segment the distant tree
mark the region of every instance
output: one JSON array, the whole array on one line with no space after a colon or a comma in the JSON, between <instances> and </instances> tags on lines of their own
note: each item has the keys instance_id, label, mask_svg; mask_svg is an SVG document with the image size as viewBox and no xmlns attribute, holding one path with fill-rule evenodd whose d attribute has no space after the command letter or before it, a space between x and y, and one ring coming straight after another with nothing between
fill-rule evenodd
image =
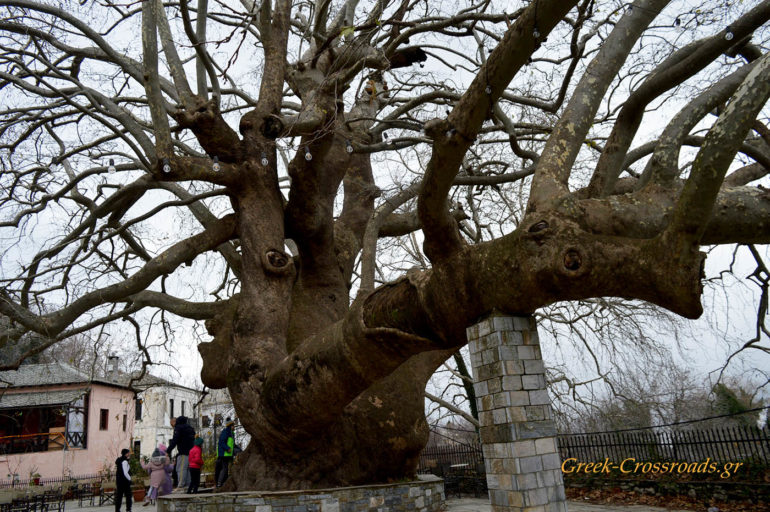
<instances>
[{"instance_id":1,"label":"distant tree","mask_svg":"<svg viewBox=\"0 0 770 512\"><path fill-rule=\"evenodd\" d=\"M103 341L91 339L88 335L80 334L64 340L29 358L24 362L47 363L65 363L95 377L104 377L107 372L108 357L111 353L109 345Z\"/></svg>"},{"instance_id":2,"label":"distant tree","mask_svg":"<svg viewBox=\"0 0 770 512\"><path fill-rule=\"evenodd\" d=\"M713 398L711 401L711 409L715 415L729 415L729 418L721 419L720 423L725 424L732 424L742 426L759 426L760 412L754 409L759 409L768 404L770 402L757 399L741 385L734 383L731 387L721 381L712 388Z\"/></svg>"},{"instance_id":3,"label":"distant tree","mask_svg":"<svg viewBox=\"0 0 770 512\"><path fill-rule=\"evenodd\" d=\"M706 378L697 379L690 370L675 364L670 360L655 367L638 367L634 369L624 369L622 382L615 382L612 387L607 386L591 400L570 404L559 402L558 415L561 431L567 433L609 431L669 425L676 429L683 430L730 426L757 426L761 411L752 411L770 403L746 391L760 389L759 383L744 375L741 379L726 376L725 381L712 386Z\"/></svg>"}]
</instances>

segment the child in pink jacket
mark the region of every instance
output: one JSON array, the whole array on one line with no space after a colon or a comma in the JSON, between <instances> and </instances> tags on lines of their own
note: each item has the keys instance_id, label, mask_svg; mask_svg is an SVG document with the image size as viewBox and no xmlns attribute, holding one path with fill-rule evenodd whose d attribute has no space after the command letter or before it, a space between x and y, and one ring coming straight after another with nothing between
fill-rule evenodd
<instances>
[{"instance_id":1,"label":"child in pink jacket","mask_svg":"<svg viewBox=\"0 0 770 512\"><path fill-rule=\"evenodd\" d=\"M149 461L140 464L149 473L150 479L150 487L149 492L146 497L143 506L154 504L157 497L168 492L163 492L166 482L169 478L170 469L173 467L166 453L164 445L160 444L157 449L153 452L152 456Z\"/></svg>"},{"instance_id":2,"label":"child in pink jacket","mask_svg":"<svg viewBox=\"0 0 770 512\"><path fill-rule=\"evenodd\" d=\"M191 480L187 492L189 494L193 494L198 492L200 481L201 469L203 465L202 451L203 439L198 436L194 441L194 446L190 451L188 461Z\"/></svg>"}]
</instances>

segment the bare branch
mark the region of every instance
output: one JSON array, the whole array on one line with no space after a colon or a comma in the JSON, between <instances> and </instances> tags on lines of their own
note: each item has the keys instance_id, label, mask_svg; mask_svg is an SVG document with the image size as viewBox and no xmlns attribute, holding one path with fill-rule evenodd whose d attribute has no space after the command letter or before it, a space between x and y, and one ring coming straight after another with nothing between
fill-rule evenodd
<instances>
[{"instance_id":1,"label":"bare branch","mask_svg":"<svg viewBox=\"0 0 770 512\"><path fill-rule=\"evenodd\" d=\"M745 136L754 124L758 113L770 96L770 53L760 59L740 86L727 106L707 135L703 146L696 157L692 170L683 190L667 232L674 236L681 237L685 244L699 243L707 227L703 221L709 217L726 173Z\"/></svg>"},{"instance_id":2,"label":"bare branch","mask_svg":"<svg viewBox=\"0 0 770 512\"><path fill-rule=\"evenodd\" d=\"M591 126L602 99L610 84L638 39L647 27L668 2L668 0L637 0L619 21L582 77L565 110L556 124L541 155L532 186L527 210L534 211L547 207L550 203L568 194L567 184L573 164Z\"/></svg>"}]
</instances>

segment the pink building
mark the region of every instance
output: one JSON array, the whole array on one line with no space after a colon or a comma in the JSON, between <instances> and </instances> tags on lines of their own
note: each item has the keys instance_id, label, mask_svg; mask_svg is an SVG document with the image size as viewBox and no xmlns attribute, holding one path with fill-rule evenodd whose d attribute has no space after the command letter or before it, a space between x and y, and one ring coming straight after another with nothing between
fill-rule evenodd
<instances>
[{"instance_id":1,"label":"pink building","mask_svg":"<svg viewBox=\"0 0 770 512\"><path fill-rule=\"evenodd\" d=\"M25 480L37 474L44 478L93 474L111 470L122 448L130 448L134 424L135 397L133 391L124 385L104 378L92 378L65 363L23 365L16 371L0 372L0 480L17 478Z\"/></svg>"}]
</instances>

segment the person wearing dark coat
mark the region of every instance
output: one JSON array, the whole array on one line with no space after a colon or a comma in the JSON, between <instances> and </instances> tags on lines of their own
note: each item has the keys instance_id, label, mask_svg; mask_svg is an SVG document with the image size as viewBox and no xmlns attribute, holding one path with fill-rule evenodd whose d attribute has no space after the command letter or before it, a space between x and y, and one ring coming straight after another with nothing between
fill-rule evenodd
<instances>
[{"instance_id":1,"label":"person wearing dark coat","mask_svg":"<svg viewBox=\"0 0 770 512\"><path fill-rule=\"evenodd\" d=\"M176 461L176 470L178 477L178 489L186 490L190 482L190 475L188 465L188 459L190 451L194 445L195 435L195 431L188 421L187 417L183 416L179 416L176 420L173 437L169 444L167 453L170 455L173 449L177 448L178 453Z\"/></svg>"},{"instance_id":2,"label":"person wearing dark coat","mask_svg":"<svg viewBox=\"0 0 770 512\"><path fill-rule=\"evenodd\" d=\"M116 480L116 489L114 497L115 511L120 512L123 496L125 496L126 504L126 512L131 512L132 508L132 491L131 487L132 483L130 465L128 459L130 452L128 449L121 449L121 456L117 458L115 462Z\"/></svg>"}]
</instances>

